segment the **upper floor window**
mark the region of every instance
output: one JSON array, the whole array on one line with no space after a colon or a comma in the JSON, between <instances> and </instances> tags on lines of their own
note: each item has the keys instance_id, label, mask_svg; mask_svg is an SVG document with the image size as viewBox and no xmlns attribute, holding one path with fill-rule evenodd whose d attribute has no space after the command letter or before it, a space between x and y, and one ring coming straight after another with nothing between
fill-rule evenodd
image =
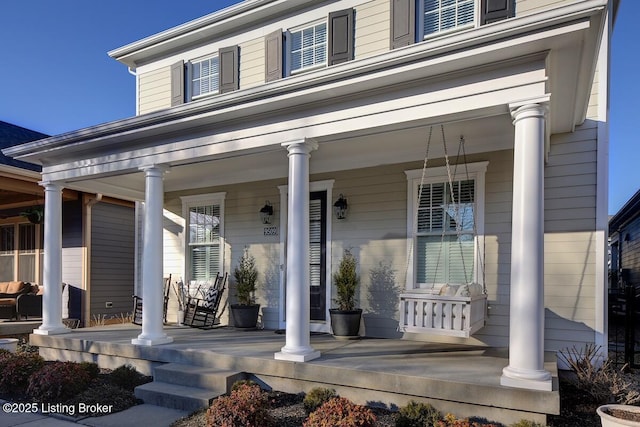
<instances>
[{"instance_id":1,"label":"upper floor window","mask_svg":"<svg viewBox=\"0 0 640 427\"><path fill-rule=\"evenodd\" d=\"M433 35L458 29L488 24L515 16L515 0L391 0L391 48L393 49L409 45Z\"/></svg>"},{"instance_id":2,"label":"upper floor window","mask_svg":"<svg viewBox=\"0 0 640 427\"><path fill-rule=\"evenodd\" d=\"M327 23L323 21L290 31L290 52L291 74L301 70L321 66L325 66L327 61Z\"/></svg>"},{"instance_id":3,"label":"upper floor window","mask_svg":"<svg viewBox=\"0 0 640 427\"><path fill-rule=\"evenodd\" d=\"M199 96L218 92L219 88L219 65L218 56L214 56L200 61L195 61L191 63L191 93L193 99Z\"/></svg>"},{"instance_id":4,"label":"upper floor window","mask_svg":"<svg viewBox=\"0 0 640 427\"><path fill-rule=\"evenodd\" d=\"M423 32L423 38L433 34L474 24L475 14L475 0L424 0L420 2L422 23L421 27Z\"/></svg>"},{"instance_id":5,"label":"upper floor window","mask_svg":"<svg viewBox=\"0 0 640 427\"><path fill-rule=\"evenodd\" d=\"M293 28L284 32L279 29L265 36L265 81L268 82L280 79L286 76L310 70L341 63L354 59L355 30L354 23L354 9L346 9L329 13L327 18Z\"/></svg>"}]
</instances>

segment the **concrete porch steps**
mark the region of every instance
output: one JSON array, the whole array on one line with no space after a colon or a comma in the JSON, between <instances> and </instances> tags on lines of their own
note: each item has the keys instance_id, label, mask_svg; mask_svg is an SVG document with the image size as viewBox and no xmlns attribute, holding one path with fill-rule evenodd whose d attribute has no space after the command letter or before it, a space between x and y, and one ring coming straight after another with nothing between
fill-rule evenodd
<instances>
[{"instance_id":1,"label":"concrete porch steps","mask_svg":"<svg viewBox=\"0 0 640 427\"><path fill-rule=\"evenodd\" d=\"M154 381L135 388L135 396L149 404L192 412L209 406L213 399L229 391L234 382L246 378L246 373L177 363L167 363L154 368L153 375Z\"/></svg>"}]
</instances>

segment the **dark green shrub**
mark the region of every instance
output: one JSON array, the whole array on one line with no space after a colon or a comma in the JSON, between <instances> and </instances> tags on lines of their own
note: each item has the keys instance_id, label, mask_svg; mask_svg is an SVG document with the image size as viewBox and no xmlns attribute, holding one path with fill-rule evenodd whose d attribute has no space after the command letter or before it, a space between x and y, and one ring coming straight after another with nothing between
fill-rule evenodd
<instances>
[{"instance_id":1,"label":"dark green shrub","mask_svg":"<svg viewBox=\"0 0 640 427\"><path fill-rule=\"evenodd\" d=\"M232 391L238 390L241 386L245 385L254 386L258 386L258 384L257 383L253 381L248 379L243 379L245 380L239 380L233 383L231 390Z\"/></svg>"},{"instance_id":2,"label":"dark green shrub","mask_svg":"<svg viewBox=\"0 0 640 427\"><path fill-rule=\"evenodd\" d=\"M113 370L109 375L109 381L113 384L126 390L133 391L138 386L146 383L150 381L150 379L137 371L132 365L123 365Z\"/></svg>"},{"instance_id":3,"label":"dark green shrub","mask_svg":"<svg viewBox=\"0 0 640 427\"><path fill-rule=\"evenodd\" d=\"M272 425L272 420L268 412L269 402L268 395L264 392L256 385L242 384L228 396L223 396L216 399L208 410L206 416L208 427L268 427Z\"/></svg>"},{"instance_id":4,"label":"dark green shrub","mask_svg":"<svg viewBox=\"0 0 640 427\"><path fill-rule=\"evenodd\" d=\"M93 383L90 387L66 403L72 404L76 407L81 403L88 405L113 405L109 412L113 413L121 411L139 403L132 391L125 390L115 385L107 383ZM109 415L101 412L95 413L87 413L82 415L97 416Z\"/></svg>"},{"instance_id":5,"label":"dark green shrub","mask_svg":"<svg viewBox=\"0 0 640 427\"><path fill-rule=\"evenodd\" d=\"M396 427L429 427L437 425L438 421L442 419L440 412L435 409L432 405L414 401L410 401L406 406L400 408L396 421Z\"/></svg>"},{"instance_id":6,"label":"dark green shrub","mask_svg":"<svg viewBox=\"0 0 640 427\"><path fill-rule=\"evenodd\" d=\"M321 387L317 387L310 390L305 396L303 401L303 405L305 410L307 414L309 414L317 409L332 398L338 397L335 390Z\"/></svg>"},{"instance_id":7,"label":"dark green shrub","mask_svg":"<svg viewBox=\"0 0 640 427\"><path fill-rule=\"evenodd\" d=\"M88 372L79 363L71 362L52 362L54 363L48 364L38 371L31 375L27 389L27 394L35 400L43 402L59 402L70 398L86 390L91 382L91 378Z\"/></svg>"},{"instance_id":8,"label":"dark green shrub","mask_svg":"<svg viewBox=\"0 0 640 427\"><path fill-rule=\"evenodd\" d=\"M303 425L305 427L374 427L376 424L376 418L371 410L363 406L357 405L345 398L340 397L336 397L331 399L315 411L311 413Z\"/></svg>"},{"instance_id":9,"label":"dark green shrub","mask_svg":"<svg viewBox=\"0 0 640 427\"><path fill-rule=\"evenodd\" d=\"M90 362L79 362L80 366L88 373L91 379L97 379L100 372L100 369L96 363Z\"/></svg>"},{"instance_id":10,"label":"dark green shrub","mask_svg":"<svg viewBox=\"0 0 640 427\"><path fill-rule=\"evenodd\" d=\"M33 353L17 353L15 354L8 352L10 354L1 353L0 362L0 391L7 392L24 392L27 388L30 376L42 368L45 362L43 358L37 354Z\"/></svg>"}]
</instances>

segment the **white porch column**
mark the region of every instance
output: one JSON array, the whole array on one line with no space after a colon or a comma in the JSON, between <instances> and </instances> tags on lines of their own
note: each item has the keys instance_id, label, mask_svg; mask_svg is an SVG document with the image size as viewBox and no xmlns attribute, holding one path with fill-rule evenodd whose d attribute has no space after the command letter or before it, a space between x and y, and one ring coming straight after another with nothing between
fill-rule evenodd
<instances>
[{"instance_id":1,"label":"white porch column","mask_svg":"<svg viewBox=\"0 0 640 427\"><path fill-rule=\"evenodd\" d=\"M71 332L62 322L62 194L63 186L58 183L48 181L39 183L44 187L45 198L44 237L43 284L44 288L42 314L42 325L33 331L34 334L45 335L61 334Z\"/></svg>"},{"instance_id":2,"label":"white porch column","mask_svg":"<svg viewBox=\"0 0 640 427\"><path fill-rule=\"evenodd\" d=\"M536 103L522 106L512 111L515 129L513 189L512 234L510 302L509 365L503 371L500 385L539 390L552 390L551 374L544 369L544 173L545 151L545 123L546 105Z\"/></svg>"},{"instance_id":3,"label":"white porch column","mask_svg":"<svg viewBox=\"0 0 640 427\"><path fill-rule=\"evenodd\" d=\"M136 339L132 339L132 344L149 346L169 343L174 340L163 332L163 204L164 198L163 175L167 167L156 165L139 168L145 173L145 202L143 240L142 279L143 286L142 293L143 306L142 319L142 332Z\"/></svg>"},{"instance_id":4,"label":"white porch column","mask_svg":"<svg viewBox=\"0 0 640 427\"><path fill-rule=\"evenodd\" d=\"M286 342L281 351L275 354L275 359L305 362L320 357L320 353L310 346L310 297L309 290L310 282L309 259L309 160L311 151L317 149L317 143L311 141L304 140L281 144L288 149L289 165L289 178L286 280Z\"/></svg>"}]
</instances>

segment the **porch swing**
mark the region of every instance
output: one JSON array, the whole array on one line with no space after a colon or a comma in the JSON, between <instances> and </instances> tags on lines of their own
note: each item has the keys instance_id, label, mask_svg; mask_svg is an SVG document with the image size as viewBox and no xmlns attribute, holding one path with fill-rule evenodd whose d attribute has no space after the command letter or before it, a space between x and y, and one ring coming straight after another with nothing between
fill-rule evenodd
<instances>
[{"instance_id":1,"label":"porch swing","mask_svg":"<svg viewBox=\"0 0 640 427\"><path fill-rule=\"evenodd\" d=\"M399 332L406 332L468 338L484 326L487 307L487 295L484 274L484 263L483 254L480 250L480 238L477 234L476 215L475 180L471 181L464 145L464 137L460 137L456 162L452 169L449 158L443 125L440 125L443 143L447 180L438 194L442 203L434 204L433 187L429 186L429 199L425 204L429 207L423 207L423 192L425 185L433 128L430 128L418 192L414 230L421 232L420 228L431 227L430 237L434 236L433 229L441 228L440 244L432 274L431 288L423 287L408 289L400 293L400 311ZM450 255L457 249L462 271L463 280L460 280L460 272L452 274L445 272L450 268L441 259L446 245ZM468 242L470 238L475 240L475 247L471 246L474 261L471 267L465 261L465 250L469 252L469 245L463 246L464 241ZM426 271L428 262L433 263L433 253L425 248L423 278L425 283L428 275ZM415 249L418 237L412 239L407 264L407 274L413 255L417 253ZM461 155L465 169L465 182L456 177ZM476 262L478 261L477 278L481 283L472 280ZM446 238L455 237L455 242L450 240L445 243ZM454 284L450 282L453 276L457 276ZM438 274L444 266L445 273ZM456 242L459 248L454 248Z\"/></svg>"}]
</instances>

